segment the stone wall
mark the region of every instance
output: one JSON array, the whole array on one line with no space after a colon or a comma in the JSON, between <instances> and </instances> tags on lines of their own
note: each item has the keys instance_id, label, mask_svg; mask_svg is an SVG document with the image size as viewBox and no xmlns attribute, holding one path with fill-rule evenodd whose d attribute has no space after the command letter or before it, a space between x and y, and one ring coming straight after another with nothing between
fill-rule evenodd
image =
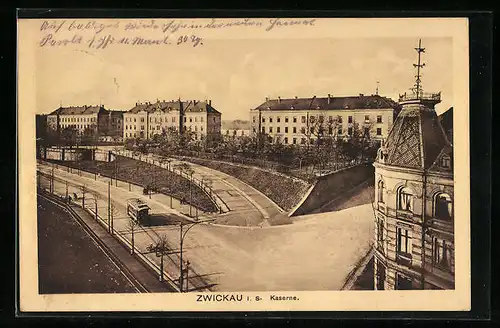
<instances>
[{"instance_id":1,"label":"stone wall","mask_svg":"<svg viewBox=\"0 0 500 328\"><path fill-rule=\"evenodd\" d=\"M313 188L310 191L309 195L291 212L290 216L296 216L309 214L338 197L367 180L373 177L374 173L374 168L371 163L365 163L353 167L340 170L325 176L319 177Z\"/></svg>"}]
</instances>

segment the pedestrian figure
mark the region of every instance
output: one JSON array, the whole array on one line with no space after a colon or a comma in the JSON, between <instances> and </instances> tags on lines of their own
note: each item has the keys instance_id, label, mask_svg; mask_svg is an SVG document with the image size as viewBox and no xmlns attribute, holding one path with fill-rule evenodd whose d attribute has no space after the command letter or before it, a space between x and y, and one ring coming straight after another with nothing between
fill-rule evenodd
<instances>
[{"instance_id":1,"label":"pedestrian figure","mask_svg":"<svg viewBox=\"0 0 500 328\"><path fill-rule=\"evenodd\" d=\"M74 194L74 199L77 200L78 198L78 197L76 193L72 193Z\"/></svg>"},{"instance_id":2,"label":"pedestrian figure","mask_svg":"<svg viewBox=\"0 0 500 328\"><path fill-rule=\"evenodd\" d=\"M72 199L70 195L68 195L68 203L71 203Z\"/></svg>"}]
</instances>

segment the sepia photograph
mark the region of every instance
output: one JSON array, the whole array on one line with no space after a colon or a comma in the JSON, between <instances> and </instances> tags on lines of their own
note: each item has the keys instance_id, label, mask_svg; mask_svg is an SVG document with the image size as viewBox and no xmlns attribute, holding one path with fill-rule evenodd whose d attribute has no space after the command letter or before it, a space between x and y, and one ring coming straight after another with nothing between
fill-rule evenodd
<instances>
[{"instance_id":1,"label":"sepia photograph","mask_svg":"<svg viewBox=\"0 0 500 328\"><path fill-rule=\"evenodd\" d=\"M178 310L182 311L333 310L408 309L466 310L470 305L470 259L469 248L467 19L329 19L325 18L157 19L19 19L19 153L21 209L19 218L21 305L28 310L55 311Z\"/></svg>"}]
</instances>

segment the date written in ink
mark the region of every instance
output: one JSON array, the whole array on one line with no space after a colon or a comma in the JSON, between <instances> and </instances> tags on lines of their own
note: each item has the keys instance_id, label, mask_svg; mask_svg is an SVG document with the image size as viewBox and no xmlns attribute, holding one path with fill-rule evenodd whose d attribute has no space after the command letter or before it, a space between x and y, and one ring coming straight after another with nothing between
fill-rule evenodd
<instances>
[{"instance_id":1,"label":"date written in ink","mask_svg":"<svg viewBox=\"0 0 500 328\"><path fill-rule=\"evenodd\" d=\"M192 44L193 47L195 47L199 45L203 45L203 41L202 38L194 35L189 36L187 35L182 35L178 37L177 41L177 45L186 44Z\"/></svg>"}]
</instances>

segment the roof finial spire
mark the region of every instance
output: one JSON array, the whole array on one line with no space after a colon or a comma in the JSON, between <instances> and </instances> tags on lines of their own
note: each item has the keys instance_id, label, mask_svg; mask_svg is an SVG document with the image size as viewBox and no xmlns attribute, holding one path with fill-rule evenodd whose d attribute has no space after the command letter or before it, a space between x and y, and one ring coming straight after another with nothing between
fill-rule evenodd
<instances>
[{"instance_id":1,"label":"roof finial spire","mask_svg":"<svg viewBox=\"0 0 500 328\"><path fill-rule=\"evenodd\" d=\"M413 90L417 97L419 99L422 92L421 79L420 69L424 67L425 65L426 64L421 62L421 54L425 52L425 48L422 48L421 43L421 39L419 39L419 43L417 48L415 48L418 54L418 62L417 64L413 64L413 66L417 68L417 75L414 77L416 78L415 83Z\"/></svg>"},{"instance_id":2,"label":"roof finial spire","mask_svg":"<svg viewBox=\"0 0 500 328\"><path fill-rule=\"evenodd\" d=\"M377 79L376 83L377 87L376 85L376 95L379 95L379 83L380 83Z\"/></svg>"}]
</instances>

